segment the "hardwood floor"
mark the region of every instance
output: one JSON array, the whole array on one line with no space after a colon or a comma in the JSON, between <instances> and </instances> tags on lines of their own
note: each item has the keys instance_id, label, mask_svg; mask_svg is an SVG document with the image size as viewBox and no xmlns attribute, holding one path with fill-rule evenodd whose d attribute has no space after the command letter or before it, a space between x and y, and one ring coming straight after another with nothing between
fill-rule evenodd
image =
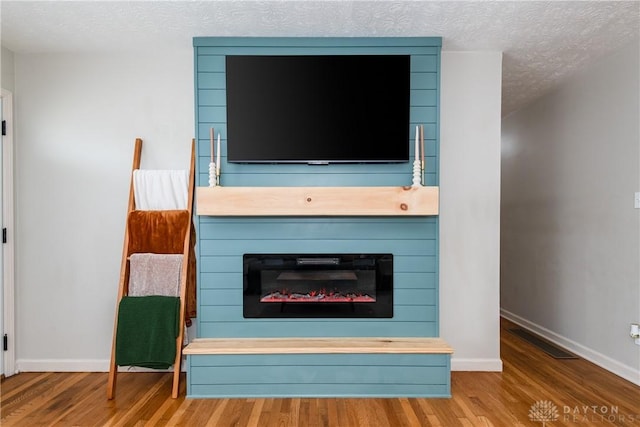
<instances>
[{"instance_id":1,"label":"hardwood floor","mask_svg":"<svg viewBox=\"0 0 640 427\"><path fill-rule=\"evenodd\" d=\"M597 425L640 426L640 388L583 360L555 360L506 330L511 324L503 319L501 334L501 353L504 364L503 373L452 372L452 399L418 399L412 398L374 399L298 398L276 399L185 399L184 381L181 382L180 399L171 399L171 373L119 373L116 400L106 400L107 373L22 373L2 380L0 404L2 426L26 426L47 425L70 426L131 426L154 425L215 426L372 426L542 426L545 419L548 426L586 426ZM548 401L557 412L543 412L543 401ZM528 418L532 408L541 418L532 421Z\"/></svg>"}]
</instances>

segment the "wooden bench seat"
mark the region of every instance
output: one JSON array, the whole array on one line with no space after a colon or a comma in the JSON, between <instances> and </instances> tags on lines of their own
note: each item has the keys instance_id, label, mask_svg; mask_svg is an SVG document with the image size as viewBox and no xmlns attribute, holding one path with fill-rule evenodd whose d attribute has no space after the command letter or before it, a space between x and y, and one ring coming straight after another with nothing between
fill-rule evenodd
<instances>
[{"instance_id":1,"label":"wooden bench seat","mask_svg":"<svg viewBox=\"0 0 640 427\"><path fill-rule=\"evenodd\" d=\"M452 349L442 338L420 337L362 338L299 338L208 338L194 339L182 352L187 355L272 354L368 354L448 354L453 353Z\"/></svg>"}]
</instances>

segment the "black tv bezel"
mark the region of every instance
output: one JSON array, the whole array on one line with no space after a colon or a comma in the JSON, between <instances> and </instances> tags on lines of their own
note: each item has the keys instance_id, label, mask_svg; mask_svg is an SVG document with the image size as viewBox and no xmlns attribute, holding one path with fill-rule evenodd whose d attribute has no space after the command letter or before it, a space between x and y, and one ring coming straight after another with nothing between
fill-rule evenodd
<instances>
[{"instance_id":1,"label":"black tv bezel","mask_svg":"<svg viewBox=\"0 0 640 427\"><path fill-rule=\"evenodd\" d=\"M227 162L237 164L297 164L318 165L341 164L397 164L408 163L411 157L410 148L410 118L411 68L410 61L411 55L407 54L308 54L255 54L245 55L240 54L236 55L225 55L225 63L228 58L239 57L261 57L259 58L280 57L294 58L297 57L313 57L311 58L340 56L349 57L392 57L396 58L403 57L406 61L406 89L404 95L406 98L406 106L402 114L406 118L403 131L404 139L404 151L401 156L388 156L384 158L367 158L366 156L356 157L347 157L339 159L315 158L302 157L294 159L284 159L275 157L267 159L259 158L250 158L250 156L237 156L235 159L230 157L229 145L227 148ZM225 92L228 107L228 101L229 93L227 84ZM229 134L229 128L228 123L229 117L227 112L227 131ZM225 81L228 77L227 72L225 68ZM227 144L231 143L227 134Z\"/></svg>"}]
</instances>

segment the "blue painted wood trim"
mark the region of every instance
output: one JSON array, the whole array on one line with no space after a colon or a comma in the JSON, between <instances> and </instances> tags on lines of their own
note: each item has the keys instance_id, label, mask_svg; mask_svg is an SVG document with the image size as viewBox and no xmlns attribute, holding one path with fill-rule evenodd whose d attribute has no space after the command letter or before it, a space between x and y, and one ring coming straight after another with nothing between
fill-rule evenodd
<instances>
[{"instance_id":1,"label":"blue painted wood trim","mask_svg":"<svg viewBox=\"0 0 640 427\"><path fill-rule=\"evenodd\" d=\"M450 354L396 355L391 354L295 355L188 355L189 377L188 397L330 397L450 397Z\"/></svg>"},{"instance_id":2,"label":"blue painted wood trim","mask_svg":"<svg viewBox=\"0 0 640 427\"><path fill-rule=\"evenodd\" d=\"M435 336L439 335L438 273L439 222L438 217L402 220L395 236L375 235L371 231L396 226L379 218L304 218L262 219L197 217L198 296L202 315L197 318L198 337L228 336L233 337L274 336L274 330L287 330L285 336L304 334L311 336L379 336ZM411 165L332 165L315 170L305 165L239 165L226 163L226 100L224 70L224 55L241 53L258 54L411 54L411 136L417 123L425 123L428 175L428 186L439 183L440 59L441 38L198 38L194 39L195 103L198 185L208 186L209 129L212 125L222 136L223 185L404 185L409 182ZM328 250L331 241L314 232L318 228L335 227L332 238L350 251L391 246L398 260L396 310L408 307L405 314L394 319L324 319L320 320L300 319L239 319L238 287L226 283L242 283L242 273L228 266L241 260L241 246L262 251L312 250L319 253ZM415 388L409 383L395 389L381 382L374 391L369 385L328 384L289 384L279 390L272 385L237 384L219 386L214 383L201 385L191 381L198 374L192 370L198 362L188 356L188 395L192 397L271 396L315 395L320 396L413 396L450 397L450 384L432 384ZM246 224L257 224L265 230L278 228L288 236L285 242L270 238L242 235ZM335 235L335 230L357 229L366 223L364 233ZM241 234L221 239L217 231L230 227ZM412 239L415 226L434 228ZM390 371L402 365L398 359L388 364ZM442 371L448 375L451 360L447 357ZM320 366L323 359L312 354L313 364ZM302 225L301 232L286 232L297 224ZM272 360L259 356L262 363ZM284 362L280 359L275 365L282 367Z\"/></svg>"},{"instance_id":3,"label":"blue painted wood trim","mask_svg":"<svg viewBox=\"0 0 640 427\"><path fill-rule=\"evenodd\" d=\"M433 165L435 169L435 174L428 179L429 185L439 186L440 168L440 107L441 80L440 78L437 79L436 102L438 106L436 113L436 131L434 136L435 138L435 164ZM440 251L437 249L435 256L436 260L435 267L435 277L436 301L439 301L439 281ZM436 217L435 237L436 242L440 242L440 226L439 228L440 218ZM438 49L437 58L437 70L439 76L441 73L441 51ZM439 302L436 306L436 315L439 320L440 318L440 306ZM437 336L440 336L440 322L438 322L436 332Z\"/></svg>"},{"instance_id":4,"label":"blue painted wood trim","mask_svg":"<svg viewBox=\"0 0 640 427\"><path fill-rule=\"evenodd\" d=\"M434 47L441 47L442 43L442 37L328 37L194 37L192 45L196 47L217 46L231 47L240 46L283 47L316 46L320 47L331 46L360 47L366 46L379 47L391 46Z\"/></svg>"},{"instance_id":5,"label":"blue painted wood trim","mask_svg":"<svg viewBox=\"0 0 640 427\"><path fill-rule=\"evenodd\" d=\"M450 389L445 385L429 385L393 387L377 387L375 391L368 385L352 385L316 384L311 391L308 386L303 384L289 384L276 387L272 385L259 386L249 385L202 385L192 386L192 393L187 396L191 398L303 398L307 397L312 398L451 398Z\"/></svg>"}]
</instances>

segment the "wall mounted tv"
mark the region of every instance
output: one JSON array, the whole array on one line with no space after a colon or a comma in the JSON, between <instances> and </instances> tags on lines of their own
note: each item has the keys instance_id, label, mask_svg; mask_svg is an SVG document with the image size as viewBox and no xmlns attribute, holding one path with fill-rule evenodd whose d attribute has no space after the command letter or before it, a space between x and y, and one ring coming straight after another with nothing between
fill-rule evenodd
<instances>
[{"instance_id":1,"label":"wall mounted tv","mask_svg":"<svg viewBox=\"0 0 640 427\"><path fill-rule=\"evenodd\" d=\"M386 163L409 162L409 149L410 57L406 55L316 55L260 56L226 56L227 144L228 161L239 163L304 163L315 164L338 163Z\"/></svg>"}]
</instances>

